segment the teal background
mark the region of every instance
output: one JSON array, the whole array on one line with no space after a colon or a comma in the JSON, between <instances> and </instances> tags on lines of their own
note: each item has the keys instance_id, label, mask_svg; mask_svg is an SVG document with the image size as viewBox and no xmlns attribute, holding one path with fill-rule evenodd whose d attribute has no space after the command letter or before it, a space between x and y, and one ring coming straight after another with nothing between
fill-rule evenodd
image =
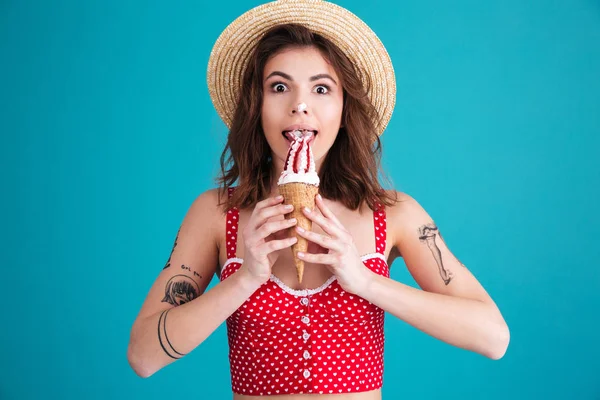
<instances>
[{"instance_id":1,"label":"teal background","mask_svg":"<svg viewBox=\"0 0 600 400\"><path fill-rule=\"evenodd\" d=\"M2 191L3 315L0 333L1 358L0 399L98 399L231 398L225 325L192 353L147 379L137 377L127 364L126 353L130 327L150 286L168 258L178 226L195 197L212 186L227 131L212 106L206 86L206 66L213 43L229 22L259 2L9 1L0 1L0 112ZM501 308L511 330L511 344L505 357L497 362L445 344L387 315L384 391L385 399L600 399L599 293L600 115L600 3L596 0L544 1L347 1L338 2L366 21L385 43L395 65L398 93L396 109L384 137L384 165L396 188L415 197L437 222L453 252L472 270ZM392 278L414 285L401 260L392 267Z\"/></svg>"}]
</instances>

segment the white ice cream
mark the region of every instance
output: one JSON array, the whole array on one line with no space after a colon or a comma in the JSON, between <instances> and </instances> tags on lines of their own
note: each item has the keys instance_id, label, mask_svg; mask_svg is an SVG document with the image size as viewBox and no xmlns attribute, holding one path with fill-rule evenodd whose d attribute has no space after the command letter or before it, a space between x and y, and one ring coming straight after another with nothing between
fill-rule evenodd
<instances>
[{"instance_id":1,"label":"white ice cream","mask_svg":"<svg viewBox=\"0 0 600 400\"><path fill-rule=\"evenodd\" d=\"M315 163L311 145L311 135L306 135L296 134L299 132L294 132L296 139L292 143L289 149L284 169L279 178L278 185L299 182L318 186L320 182L318 175L316 171Z\"/></svg>"}]
</instances>

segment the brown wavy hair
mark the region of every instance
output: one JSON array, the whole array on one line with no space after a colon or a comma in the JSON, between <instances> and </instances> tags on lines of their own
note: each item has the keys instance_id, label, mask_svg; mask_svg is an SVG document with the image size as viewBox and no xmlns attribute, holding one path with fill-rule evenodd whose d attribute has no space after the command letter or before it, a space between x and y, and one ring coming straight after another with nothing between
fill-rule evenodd
<instances>
[{"instance_id":1,"label":"brown wavy hair","mask_svg":"<svg viewBox=\"0 0 600 400\"><path fill-rule=\"evenodd\" d=\"M332 66L340 78L343 91L342 126L320 169L319 193L325 198L340 202L350 209L357 210L365 201L372 210L377 202L390 206L398 200L394 192L385 191L379 183L378 175L380 171L382 147L374 125L378 114L366 94L371 83L367 78L366 88L352 63L339 48L327 39L303 26L295 24L284 24L272 28L264 35L251 55L243 75L240 95L225 147L220 158L221 172L216 181L219 186L219 204L224 197L227 202L227 208L235 207L242 208L254 207L257 202L269 196L274 178L270 148L264 134L260 120L263 94L263 76L266 63L272 57L285 49L303 47L315 47ZM237 187L232 197L227 200L227 190L237 182Z\"/></svg>"}]
</instances>

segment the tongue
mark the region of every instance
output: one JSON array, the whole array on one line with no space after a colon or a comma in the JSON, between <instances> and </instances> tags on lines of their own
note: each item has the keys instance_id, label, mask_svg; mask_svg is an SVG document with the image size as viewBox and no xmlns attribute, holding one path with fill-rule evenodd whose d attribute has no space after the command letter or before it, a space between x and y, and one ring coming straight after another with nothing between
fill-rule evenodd
<instances>
[{"instance_id":1,"label":"tongue","mask_svg":"<svg viewBox=\"0 0 600 400\"><path fill-rule=\"evenodd\" d=\"M307 131L295 130L297 131L293 131L285 132L285 136L289 139L288 140L292 141L298 140L304 137L309 137L309 142L310 140L311 142L314 137L314 133L311 131Z\"/></svg>"}]
</instances>

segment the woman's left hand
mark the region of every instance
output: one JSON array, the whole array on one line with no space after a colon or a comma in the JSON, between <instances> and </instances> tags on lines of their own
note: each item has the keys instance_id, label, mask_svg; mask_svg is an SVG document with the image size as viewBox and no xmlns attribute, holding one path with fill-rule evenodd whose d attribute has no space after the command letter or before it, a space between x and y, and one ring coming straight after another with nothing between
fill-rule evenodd
<instances>
[{"instance_id":1,"label":"woman's left hand","mask_svg":"<svg viewBox=\"0 0 600 400\"><path fill-rule=\"evenodd\" d=\"M326 265L336 277L339 284L347 292L359 295L368 287L372 273L363 263L358 252L352 237L331 211L326 207L321 196L317 195L316 204L322 215L315 210L304 209L303 213L314 223L320 226L328 236L320 234L297 227L297 231L301 236L325 249L327 252L322 254L298 253L298 257L306 262Z\"/></svg>"}]
</instances>

